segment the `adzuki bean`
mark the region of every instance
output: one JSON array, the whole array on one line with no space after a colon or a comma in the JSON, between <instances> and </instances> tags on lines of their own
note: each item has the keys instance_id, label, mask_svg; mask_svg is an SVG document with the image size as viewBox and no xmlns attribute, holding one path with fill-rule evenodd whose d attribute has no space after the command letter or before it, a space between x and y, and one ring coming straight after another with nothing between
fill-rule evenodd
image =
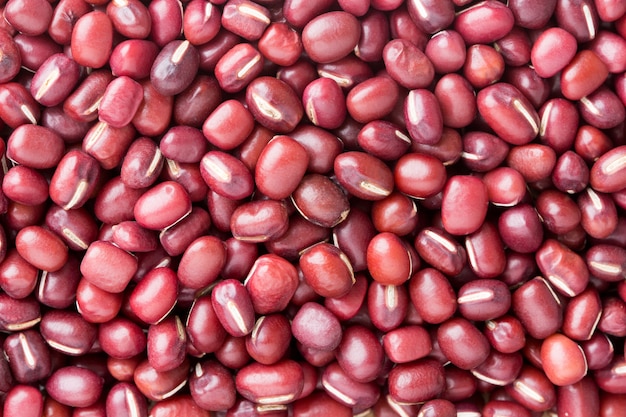
<instances>
[{"instance_id":1,"label":"adzuki bean","mask_svg":"<svg viewBox=\"0 0 626 417\"><path fill-rule=\"evenodd\" d=\"M282 0L0 0L0 404L3 417L75 416L166 417L309 416L530 417L538 416L621 417L626 406L626 358L626 2L620 0Z\"/></svg>"}]
</instances>

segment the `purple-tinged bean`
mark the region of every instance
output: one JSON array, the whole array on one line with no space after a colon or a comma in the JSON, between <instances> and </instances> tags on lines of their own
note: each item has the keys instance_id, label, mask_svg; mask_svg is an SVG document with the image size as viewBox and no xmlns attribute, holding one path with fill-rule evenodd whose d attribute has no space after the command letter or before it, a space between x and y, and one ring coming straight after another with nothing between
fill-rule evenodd
<instances>
[{"instance_id":1,"label":"purple-tinged bean","mask_svg":"<svg viewBox=\"0 0 626 417\"><path fill-rule=\"evenodd\" d=\"M157 92L165 96L172 96L181 93L193 82L199 67L199 54L195 47L188 41L184 41L174 40L163 47L157 56L151 68L150 77L153 86Z\"/></svg>"}]
</instances>

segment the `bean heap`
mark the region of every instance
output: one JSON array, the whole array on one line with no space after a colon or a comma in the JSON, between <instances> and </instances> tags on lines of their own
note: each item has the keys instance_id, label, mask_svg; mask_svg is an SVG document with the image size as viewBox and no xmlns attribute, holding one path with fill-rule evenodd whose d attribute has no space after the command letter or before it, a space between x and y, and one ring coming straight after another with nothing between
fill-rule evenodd
<instances>
[{"instance_id":1,"label":"bean heap","mask_svg":"<svg viewBox=\"0 0 626 417\"><path fill-rule=\"evenodd\" d=\"M0 153L3 165L0 199L0 417L208 417L416 416L423 417L623 417L626 409L626 133L626 0L0 0Z\"/></svg>"}]
</instances>

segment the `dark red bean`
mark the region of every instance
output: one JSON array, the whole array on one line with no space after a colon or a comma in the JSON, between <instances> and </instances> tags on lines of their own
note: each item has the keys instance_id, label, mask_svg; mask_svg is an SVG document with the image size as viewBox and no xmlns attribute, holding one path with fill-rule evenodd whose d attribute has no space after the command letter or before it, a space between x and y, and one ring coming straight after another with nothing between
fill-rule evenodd
<instances>
[{"instance_id":1,"label":"dark red bean","mask_svg":"<svg viewBox=\"0 0 626 417\"><path fill-rule=\"evenodd\" d=\"M365 383L355 381L348 376L338 364L335 362L329 365L324 371L321 376L321 384L328 395L340 403L346 406L358 409L367 409L374 405L380 397L380 393L378 388L374 382Z\"/></svg>"},{"instance_id":2,"label":"dark red bean","mask_svg":"<svg viewBox=\"0 0 626 417\"><path fill-rule=\"evenodd\" d=\"M157 56L152 66L150 74L150 81L157 92L165 96L170 96L178 94L185 90L193 81L198 70L199 64L199 54L195 47L188 41L177 41L175 40L164 46Z\"/></svg>"},{"instance_id":3,"label":"dark red bean","mask_svg":"<svg viewBox=\"0 0 626 417\"><path fill-rule=\"evenodd\" d=\"M50 197L53 202L67 210L81 207L91 195L97 184L100 174L100 167L96 160L85 153L78 150L72 150L65 154L57 166L50 183Z\"/></svg>"},{"instance_id":4,"label":"dark red bean","mask_svg":"<svg viewBox=\"0 0 626 417\"><path fill-rule=\"evenodd\" d=\"M458 275L464 267L466 261L467 255L464 248L453 239L453 237L443 230L433 227L426 227L419 232L414 241L414 245L420 257L437 269L446 274L453 276Z\"/></svg>"},{"instance_id":5,"label":"dark red bean","mask_svg":"<svg viewBox=\"0 0 626 417\"><path fill-rule=\"evenodd\" d=\"M300 99L295 94L293 90L284 82L275 78L269 77L260 77L251 82L246 89L246 102L251 113L258 122L265 127L277 133L287 133L292 131L301 120L304 112Z\"/></svg>"},{"instance_id":6,"label":"dark red bean","mask_svg":"<svg viewBox=\"0 0 626 417\"><path fill-rule=\"evenodd\" d=\"M8 82L0 85L0 118L10 127L14 129L23 124L32 124L37 123L41 115L41 111L38 104L30 94L28 90L23 86L15 82Z\"/></svg>"},{"instance_id":7,"label":"dark red bean","mask_svg":"<svg viewBox=\"0 0 626 417\"><path fill-rule=\"evenodd\" d=\"M304 177L296 189L292 194L291 198L295 206L302 216L313 223L325 227L333 227L345 220L349 213L350 209L347 197L341 188L327 177L319 174L311 174Z\"/></svg>"},{"instance_id":8,"label":"dark red bean","mask_svg":"<svg viewBox=\"0 0 626 417\"><path fill-rule=\"evenodd\" d=\"M204 353L211 353L217 351L223 344L227 334L220 322L213 308L210 295L203 295L195 300L191 308L185 325L188 338L195 348Z\"/></svg>"},{"instance_id":9,"label":"dark red bean","mask_svg":"<svg viewBox=\"0 0 626 417\"><path fill-rule=\"evenodd\" d=\"M529 365L525 365L516 380L511 384L506 387L506 392L516 401L532 411L544 411L553 407L556 403L556 395L554 387L545 375L537 369Z\"/></svg>"},{"instance_id":10,"label":"dark red bean","mask_svg":"<svg viewBox=\"0 0 626 417\"><path fill-rule=\"evenodd\" d=\"M277 238L283 235L288 230L288 215L287 210L284 204L275 200L260 200L243 204L235 209L231 217L230 226L234 237L241 240L252 242L263 242Z\"/></svg>"},{"instance_id":11,"label":"dark red bean","mask_svg":"<svg viewBox=\"0 0 626 417\"><path fill-rule=\"evenodd\" d=\"M416 403L433 399L442 393L445 386L445 380L443 367L439 362L433 359L423 359L418 361L405 364L401 364L393 368L389 375L389 387L390 395L394 401L402 403Z\"/></svg>"},{"instance_id":12,"label":"dark red bean","mask_svg":"<svg viewBox=\"0 0 626 417\"><path fill-rule=\"evenodd\" d=\"M408 310L409 298L405 286L386 285L373 281L369 287L367 297L367 306L371 322L376 328L384 332L387 332L400 326L405 318Z\"/></svg>"},{"instance_id":13,"label":"dark red bean","mask_svg":"<svg viewBox=\"0 0 626 417\"><path fill-rule=\"evenodd\" d=\"M512 296L512 309L516 316L524 326L529 335L537 339L542 339L556 332L561 326L563 319L563 314L559 299L544 278L537 277L525 283L514 292Z\"/></svg>"},{"instance_id":14,"label":"dark red bean","mask_svg":"<svg viewBox=\"0 0 626 417\"><path fill-rule=\"evenodd\" d=\"M552 182L558 190L571 194L583 191L589 183L590 175L590 171L582 157L572 151L565 151L557 160L551 175Z\"/></svg>"},{"instance_id":15,"label":"dark red bean","mask_svg":"<svg viewBox=\"0 0 626 417\"><path fill-rule=\"evenodd\" d=\"M199 73L189 87L175 97L173 118L177 125L185 125L176 127L190 127L199 128L213 110L215 110L222 100L222 93L216 78Z\"/></svg>"},{"instance_id":16,"label":"dark red bean","mask_svg":"<svg viewBox=\"0 0 626 417\"><path fill-rule=\"evenodd\" d=\"M536 111L526 97L516 88L510 84L504 83L497 83L481 90L477 96L477 106L480 114L500 138L513 145L523 145L533 140L539 132L540 122Z\"/></svg>"},{"instance_id":17,"label":"dark red bean","mask_svg":"<svg viewBox=\"0 0 626 417\"><path fill-rule=\"evenodd\" d=\"M490 346L485 336L469 321L461 318L452 318L442 323L437 331L437 339L440 347L445 356L456 366L462 369L471 369L481 364L488 357L490 350ZM466 348L471 346L470 351Z\"/></svg>"},{"instance_id":18,"label":"dark red bean","mask_svg":"<svg viewBox=\"0 0 626 417\"><path fill-rule=\"evenodd\" d=\"M505 315L498 318L486 321L484 332L493 348L502 353L512 353L521 350L525 345L526 341L524 328L519 320L512 316Z\"/></svg>"},{"instance_id":19,"label":"dark red bean","mask_svg":"<svg viewBox=\"0 0 626 417\"><path fill-rule=\"evenodd\" d=\"M255 361L265 365L271 365L276 363L283 358L289 349L291 337L291 327L289 321L285 316L278 314L271 314L266 316L262 316L257 320L251 333L246 338L246 350Z\"/></svg>"},{"instance_id":20,"label":"dark red bean","mask_svg":"<svg viewBox=\"0 0 626 417\"><path fill-rule=\"evenodd\" d=\"M250 333L254 325L254 311L251 299L245 288L239 281L233 280L226 280L221 282L213 288L211 298L213 307L218 318L226 331L233 336L237 337L244 336Z\"/></svg>"},{"instance_id":21,"label":"dark red bean","mask_svg":"<svg viewBox=\"0 0 626 417\"><path fill-rule=\"evenodd\" d=\"M39 333L33 330L26 330L10 334L4 341L3 346L6 357L9 363L12 376L18 383L28 384L33 383L50 375L52 365L50 352L44 340ZM6 330L20 330L7 328Z\"/></svg>"},{"instance_id":22,"label":"dark red bean","mask_svg":"<svg viewBox=\"0 0 626 417\"><path fill-rule=\"evenodd\" d=\"M183 12L179 2L172 0L158 0L150 3L148 9L152 23L150 36L153 41L160 47L177 38L181 33L183 26Z\"/></svg>"},{"instance_id":23,"label":"dark red bean","mask_svg":"<svg viewBox=\"0 0 626 417\"><path fill-rule=\"evenodd\" d=\"M434 144L439 141L443 132L443 118L439 104L435 95L429 91L424 89L417 89L409 92L404 103L404 119L406 123L408 132L412 139L419 144Z\"/></svg>"},{"instance_id":24,"label":"dark red bean","mask_svg":"<svg viewBox=\"0 0 626 417\"><path fill-rule=\"evenodd\" d=\"M593 288L589 288L584 291L572 299L567 305L564 312L563 333L567 336L575 340L589 340L592 336L600 319L602 312L602 305L597 291Z\"/></svg>"},{"instance_id":25,"label":"dark red bean","mask_svg":"<svg viewBox=\"0 0 626 417\"><path fill-rule=\"evenodd\" d=\"M183 324L178 316L171 316L156 324L152 324L148 329L147 340L147 357L150 364L153 368L159 372L163 372L171 370L181 365L185 358L186 352L186 332Z\"/></svg>"},{"instance_id":26,"label":"dark red bean","mask_svg":"<svg viewBox=\"0 0 626 417\"><path fill-rule=\"evenodd\" d=\"M500 281L484 279L469 282L465 284L459 289L457 303L459 307L459 311L466 319L477 321L484 321L496 318L501 316L509 310L511 302L510 293L506 284Z\"/></svg>"},{"instance_id":27,"label":"dark red bean","mask_svg":"<svg viewBox=\"0 0 626 417\"><path fill-rule=\"evenodd\" d=\"M586 287L589 279L589 275L585 266L585 262L580 256L563 245L552 239L548 239L542 245L536 253L536 262L543 274L556 289L567 296L573 297L581 293Z\"/></svg>"},{"instance_id":28,"label":"dark red bean","mask_svg":"<svg viewBox=\"0 0 626 417\"><path fill-rule=\"evenodd\" d=\"M503 212L500 217L498 223L500 235L504 243L513 250L523 253L530 253L536 251L542 243L543 237L543 229L538 214L532 206L525 204L520 204Z\"/></svg>"}]
</instances>

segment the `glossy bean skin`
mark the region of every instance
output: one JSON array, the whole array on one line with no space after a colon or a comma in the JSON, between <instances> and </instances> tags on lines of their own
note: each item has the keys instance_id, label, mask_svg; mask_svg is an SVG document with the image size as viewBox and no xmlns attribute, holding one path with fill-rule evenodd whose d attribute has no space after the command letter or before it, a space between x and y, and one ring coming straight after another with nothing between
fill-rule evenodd
<instances>
[{"instance_id":1,"label":"glossy bean skin","mask_svg":"<svg viewBox=\"0 0 626 417\"><path fill-rule=\"evenodd\" d=\"M485 88L478 93L477 100L478 111L484 117L491 128L504 140L511 144L518 145L522 145L531 141L539 133L539 119L537 114L530 102L512 85L505 83L498 83Z\"/></svg>"},{"instance_id":2,"label":"glossy bean skin","mask_svg":"<svg viewBox=\"0 0 626 417\"><path fill-rule=\"evenodd\" d=\"M246 101L250 111L257 121L267 128L278 133L288 133L295 129L296 125L300 122L304 114L304 110L300 101L291 88L283 81L269 77L260 77L251 82L246 89Z\"/></svg>"},{"instance_id":3,"label":"glossy bean skin","mask_svg":"<svg viewBox=\"0 0 626 417\"><path fill-rule=\"evenodd\" d=\"M361 28L355 17L350 14L343 12L330 12L319 16L307 23L302 32L302 40L304 49L313 60L320 63L332 62L344 57L356 46L361 32ZM333 26L338 24L342 27L341 31L334 31Z\"/></svg>"},{"instance_id":4,"label":"glossy bean skin","mask_svg":"<svg viewBox=\"0 0 626 417\"><path fill-rule=\"evenodd\" d=\"M436 361L432 359L422 359L422 360L398 366L393 369L389 377L390 381L390 394L394 400L400 402L413 403L427 400L435 397L440 394L445 385L443 370L442 366Z\"/></svg>"},{"instance_id":5,"label":"glossy bean skin","mask_svg":"<svg viewBox=\"0 0 626 417\"><path fill-rule=\"evenodd\" d=\"M558 299L549 284L542 278L533 278L515 291L512 296L512 307L517 317L522 323L531 336L540 339L544 338L552 334L561 326L563 318L562 308ZM530 306L529 301L541 303L541 307L537 306ZM537 313L541 310L541 314Z\"/></svg>"},{"instance_id":6,"label":"glossy bean skin","mask_svg":"<svg viewBox=\"0 0 626 417\"><path fill-rule=\"evenodd\" d=\"M100 11L94 11L81 16L76 23L72 32L71 42L72 48L72 55L75 61L81 65L95 68L99 68L104 66L108 60L112 50L113 36L113 26L111 21L106 14Z\"/></svg>"}]
</instances>

